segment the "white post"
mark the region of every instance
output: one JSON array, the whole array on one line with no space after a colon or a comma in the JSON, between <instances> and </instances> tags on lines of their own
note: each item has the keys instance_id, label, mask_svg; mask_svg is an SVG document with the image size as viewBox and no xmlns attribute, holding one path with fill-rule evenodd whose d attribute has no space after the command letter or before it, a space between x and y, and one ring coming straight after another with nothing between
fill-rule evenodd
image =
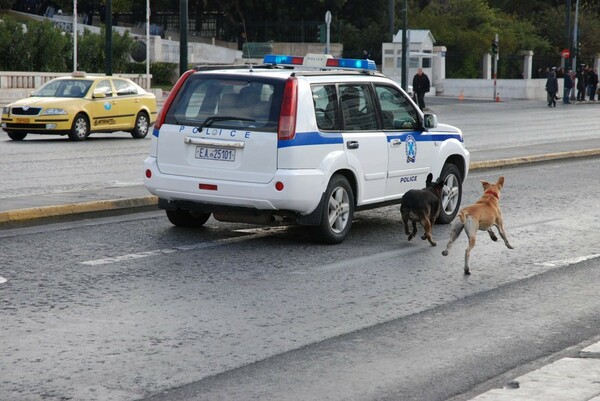
<instances>
[{"instance_id":1,"label":"white post","mask_svg":"<svg viewBox=\"0 0 600 401\"><path fill-rule=\"evenodd\" d=\"M77 57L77 42L78 36L77 15L77 0L74 0L73 3L73 33L72 31L74 44L73 65L73 72L77 71L77 64L78 66Z\"/></svg>"},{"instance_id":2,"label":"white post","mask_svg":"<svg viewBox=\"0 0 600 401\"><path fill-rule=\"evenodd\" d=\"M532 51L525 51L523 52L524 60L524 64L523 79L531 79L532 77L532 59L534 52Z\"/></svg>"},{"instance_id":3,"label":"white post","mask_svg":"<svg viewBox=\"0 0 600 401\"><path fill-rule=\"evenodd\" d=\"M150 90L151 86L150 69L150 0L147 0L146 3L146 82L147 90Z\"/></svg>"}]
</instances>

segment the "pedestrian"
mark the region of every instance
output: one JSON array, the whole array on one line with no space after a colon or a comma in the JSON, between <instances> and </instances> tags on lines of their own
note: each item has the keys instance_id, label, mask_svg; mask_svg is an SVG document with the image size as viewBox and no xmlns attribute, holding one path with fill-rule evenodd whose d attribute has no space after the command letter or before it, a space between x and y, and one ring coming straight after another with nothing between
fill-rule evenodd
<instances>
[{"instance_id":1,"label":"pedestrian","mask_svg":"<svg viewBox=\"0 0 600 401\"><path fill-rule=\"evenodd\" d=\"M590 67L588 71L587 77L589 101L595 101L595 97L598 85L598 75L596 71L596 68L592 68Z\"/></svg>"},{"instance_id":2,"label":"pedestrian","mask_svg":"<svg viewBox=\"0 0 600 401\"><path fill-rule=\"evenodd\" d=\"M558 81L556 75L555 68L549 72L545 88L547 92L548 107L556 107L556 95L558 91Z\"/></svg>"},{"instance_id":3,"label":"pedestrian","mask_svg":"<svg viewBox=\"0 0 600 401\"><path fill-rule=\"evenodd\" d=\"M587 66L583 64L582 63L577 71L576 80L577 78L576 88L577 86L577 101L585 101L586 81L585 83L586 71Z\"/></svg>"},{"instance_id":4,"label":"pedestrian","mask_svg":"<svg viewBox=\"0 0 600 401\"><path fill-rule=\"evenodd\" d=\"M418 70L413 79L413 91L417 97L418 104L421 110L426 110L424 98L425 94L430 91L430 82L428 76L423 72L422 68L418 68Z\"/></svg>"},{"instance_id":5,"label":"pedestrian","mask_svg":"<svg viewBox=\"0 0 600 401\"><path fill-rule=\"evenodd\" d=\"M570 69L565 67L564 80L563 99L563 103L566 104L570 104L570 94L573 87L573 81L571 75Z\"/></svg>"}]
</instances>

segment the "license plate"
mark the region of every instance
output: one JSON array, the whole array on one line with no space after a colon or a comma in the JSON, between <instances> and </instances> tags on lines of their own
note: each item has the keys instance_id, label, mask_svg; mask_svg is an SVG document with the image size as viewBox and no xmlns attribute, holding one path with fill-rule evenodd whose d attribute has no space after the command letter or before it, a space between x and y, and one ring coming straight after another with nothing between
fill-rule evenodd
<instances>
[{"instance_id":1,"label":"license plate","mask_svg":"<svg viewBox=\"0 0 600 401\"><path fill-rule=\"evenodd\" d=\"M234 149L217 148L197 146L196 148L195 157L198 159L216 160L221 161L226 161L231 162L235 161L236 150Z\"/></svg>"},{"instance_id":2,"label":"license plate","mask_svg":"<svg viewBox=\"0 0 600 401\"><path fill-rule=\"evenodd\" d=\"M28 118L16 118L16 123L22 123L26 124L30 122L30 119Z\"/></svg>"}]
</instances>

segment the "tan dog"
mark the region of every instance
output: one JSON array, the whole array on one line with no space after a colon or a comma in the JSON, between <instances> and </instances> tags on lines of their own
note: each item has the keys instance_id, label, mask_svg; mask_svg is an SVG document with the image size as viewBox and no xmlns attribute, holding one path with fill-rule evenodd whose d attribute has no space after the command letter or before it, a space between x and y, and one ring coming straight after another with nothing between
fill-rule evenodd
<instances>
[{"instance_id":1,"label":"tan dog","mask_svg":"<svg viewBox=\"0 0 600 401\"><path fill-rule=\"evenodd\" d=\"M464 228L469 241L468 247L465 252L465 259L464 270L465 274L470 274L469 267L469 258L471 249L475 246L476 238L476 234L478 230L487 231L493 241L498 239L492 230L492 226L496 226L500 235L509 249L513 249L507 238L499 205L500 191L504 183L504 178L502 175L495 184L491 184L485 181L481 181L484 191L482 197L474 204L463 208L459 213L456 220L452 224L450 238L446 248L442 253L446 257L452 245Z\"/></svg>"}]
</instances>

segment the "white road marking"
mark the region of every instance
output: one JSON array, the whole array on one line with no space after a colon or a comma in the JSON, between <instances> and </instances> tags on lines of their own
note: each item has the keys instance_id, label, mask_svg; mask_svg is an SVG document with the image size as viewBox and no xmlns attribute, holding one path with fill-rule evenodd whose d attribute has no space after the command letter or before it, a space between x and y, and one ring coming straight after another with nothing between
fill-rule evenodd
<instances>
[{"instance_id":1,"label":"white road marking","mask_svg":"<svg viewBox=\"0 0 600 401\"><path fill-rule=\"evenodd\" d=\"M600 254L593 254L589 255L566 259L550 261L545 262L533 263L536 265L548 267L562 267L571 265L583 262L592 259L599 258Z\"/></svg>"},{"instance_id":2,"label":"white road marking","mask_svg":"<svg viewBox=\"0 0 600 401\"><path fill-rule=\"evenodd\" d=\"M276 227L252 229L238 230L237 231L250 234L244 236L204 242L154 250L136 253L132 253L123 255L80 262L80 264L91 266L95 266L111 264L126 261L173 253L207 248L250 240L271 235L276 232L286 230L288 226Z\"/></svg>"},{"instance_id":3,"label":"white road marking","mask_svg":"<svg viewBox=\"0 0 600 401\"><path fill-rule=\"evenodd\" d=\"M0 284L6 283L7 281L7 279L3 277L0 276Z\"/></svg>"}]
</instances>

